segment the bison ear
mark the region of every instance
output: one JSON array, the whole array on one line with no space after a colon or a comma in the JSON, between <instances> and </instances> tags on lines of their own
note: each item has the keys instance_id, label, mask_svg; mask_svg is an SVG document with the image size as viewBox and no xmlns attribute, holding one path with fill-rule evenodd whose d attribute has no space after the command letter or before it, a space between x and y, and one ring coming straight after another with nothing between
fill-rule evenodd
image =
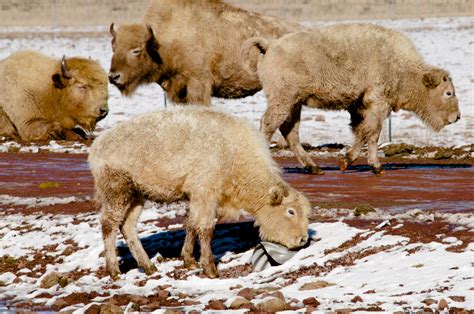
<instances>
[{"instance_id":1,"label":"bison ear","mask_svg":"<svg viewBox=\"0 0 474 314\"><path fill-rule=\"evenodd\" d=\"M269 190L271 204L272 206L276 206L281 204L283 200L283 198L288 196L289 195L288 188L282 184L278 184L274 186Z\"/></svg>"},{"instance_id":2,"label":"bison ear","mask_svg":"<svg viewBox=\"0 0 474 314\"><path fill-rule=\"evenodd\" d=\"M66 87L65 80L62 79L61 74L57 73L53 75L52 74L52 79L54 87L59 88L57 89L62 89Z\"/></svg>"},{"instance_id":3,"label":"bison ear","mask_svg":"<svg viewBox=\"0 0 474 314\"><path fill-rule=\"evenodd\" d=\"M425 73L423 76L422 81L425 87L429 88L427 89L432 89L437 87L440 83L441 81L439 75L440 74L436 71L432 71Z\"/></svg>"},{"instance_id":4,"label":"bison ear","mask_svg":"<svg viewBox=\"0 0 474 314\"><path fill-rule=\"evenodd\" d=\"M65 88L67 84L67 80L71 79L72 75L67 66L66 59L64 55L61 61L61 73L57 73L52 76L52 79L53 83L56 88L61 89Z\"/></svg>"},{"instance_id":5,"label":"bison ear","mask_svg":"<svg viewBox=\"0 0 474 314\"><path fill-rule=\"evenodd\" d=\"M159 44L154 34L154 32L151 26L147 24L147 28L149 35L149 36L146 42L146 50L148 54L151 58L153 62L159 65L163 63L162 59L158 51L159 47Z\"/></svg>"}]
</instances>

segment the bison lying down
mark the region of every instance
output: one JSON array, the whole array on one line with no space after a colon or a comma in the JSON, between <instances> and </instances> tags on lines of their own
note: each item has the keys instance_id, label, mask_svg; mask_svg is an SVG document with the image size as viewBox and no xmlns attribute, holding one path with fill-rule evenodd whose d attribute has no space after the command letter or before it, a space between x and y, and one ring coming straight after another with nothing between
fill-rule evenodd
<instances>
[{"instance_id":1,"label":"bison lying down","mask_svg":"<svg viewBox=\"0 0 474 314\"><path fill-rule=\"evenodd\" d=\"M186 224L186 236L182 252L185 267L197 268L193 255L195 239L199 235L201 250L200 262L205 274L212 278L218 276L211 249L211 241L216 217L238 218L241 208L255 217L262 239L282 244L290 248L302 247L307 241L308 215L310 211L310 204L304 196L287 185L282 179L278 168L272 159L262 135L246 121L200 107L193 107L158 112L135 118L122 124L98 137L92 145L89 158L90 167L95 180L96 200L101 208L101 220L107 268L112 278L116 279L120 273L115 248L117 232L119 228L139 265L149 274L156 270L143 248L137 235L136 224L145 199L161 202L171 202L183 199L190 199L190 206Z\"/></svg>"},{"instance_id":2,"label":"bison lying down","mask_svg":"<svg viewBox=\"0 0 474 314\"><path fill-rule=\"evenodd\" d=\"M16 52L0 62L0 136L29 141L56 139L63 139L76 140L86 136L94 130L96 123L107 115L108 111L107 100L108 100L107 75L97 62L85 58L54 59L33 51Z\"/></svg>"},{"instance_id":3,"label":"bison lying down","mask_svg":"<svg viewBox=\"0 0 474 314\"><path fill-rule=\"evenodd\" d=\"M142 24L122 25L115 30L112 23L110 30L113 36L112 45L114 51L109 75L111 83L117 86L124 95L131 95L139 85L158 82L173 102L177 103L210 104L211 96L226 98L237 98L251 95L260 90L261 86L257 76L250 74L242 68L240 61L240 47L244 40L254 36L260 36L266 38L277 38L286 33L303 29L299 24L287 22L280 19L246 11L219 0L151 0L147 8Z\"/></svg>"},{"instance_id":4,"label":"bison lying down","mask_svg":"<svg viewBox=\"0 0 474 314\"><path fill-rule=\"evenodd\" d=\"M383 121L391 111L406 110L414 112L429 126L438 131L445 125L456 122L460 117L457 100L452 80L446 71L425 64L410 40L399 32L374 25L352 24L311 30L290 34L271 42L261 38L253 38L245 42L242 48L243 63L256 63L248 57L250 50L260 51L263 55L258 63L258 69L254 66L248 66L250 72L257 71L268 100L268 107L261 120L261 128L268 142L278 127L303 166L309 167L316 173L321 172L299 143L298 130L302 105L324 109L349 111L351 118L351 125L356 137L354 145L340 161L340 170L345 170L358 156L364 144L368 144L368 161L376 174L382 173L383 169L377 157L377 144Z\"/></svg>"}]
</instances>

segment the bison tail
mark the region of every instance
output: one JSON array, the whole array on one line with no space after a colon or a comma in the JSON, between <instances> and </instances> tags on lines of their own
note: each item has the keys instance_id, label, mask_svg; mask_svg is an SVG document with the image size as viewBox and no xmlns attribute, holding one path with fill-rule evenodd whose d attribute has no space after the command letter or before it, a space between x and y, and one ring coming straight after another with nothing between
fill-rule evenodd
<instances>
[{"instance_id":1,"label":"bison tail","mask_svg":"<svg viewBox=\"0 0 474 314\"><path fill-rule=\"evenodd\" d=\"M257 68L260 56L265 54L269 45L269 41L263 38L259 37L254 37L247 40L242 44L241 51L241 62L244 69L248 72L253 75L257 75Z\"/></svg>"}]
</instances>

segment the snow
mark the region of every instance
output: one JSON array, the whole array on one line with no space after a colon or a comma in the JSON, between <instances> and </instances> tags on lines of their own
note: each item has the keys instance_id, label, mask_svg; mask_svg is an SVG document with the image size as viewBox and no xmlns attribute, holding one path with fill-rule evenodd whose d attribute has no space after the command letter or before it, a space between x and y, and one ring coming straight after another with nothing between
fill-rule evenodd
<instances>
[{"instance_id":1,"label":"snow","mask_svg":"<svg viewBox=\"0 0 474 314\"><path fill-rule=\"evenodd\" d=\"M232 289L237 286L259 289L272 287L280 290L287 300L296 299L300 304L305 298L314 297L321 302L320 309L331 310L353 307L352 298L360 295L363 301L356 304L361 308L377 303L384 311L404 311L424 308L422 301L429 298L437 299L444 298L448 295L463 296L464 302L450 302L451 306L474 309L474 297L470 289L474 283L474 278L470 275L474 254L471 244L462 252L453 253L446 250L458 239L446 238L442 242L420 243L410 243L408 238L386 234L383 229L365 230L352 227L341 221L310 224L316 241L308 247L301 250L285 264L234 278L210 279L197 276L197 271L186 271L187 278L183 280L173 278L168 274L183 265L181 260L166 260L162 262L153 259L158 268L158 275L149 278L139 269L133 269L122 275L115 284L117 288L109 288L112 282L109 277L98 278L95 273L106 263L101 255L103 249L99 221L96 212L74 216L62 215L29 215L13 214L3 217L0 232L0 256L25 257L33 255L35 251L56 245L56 249L49 250L47 255L57 257L42 276L32 275L28 269L21 271L21 280L16 280L16 274L8 273L0 274L0 279L8 288L0 287L0 299L12 298L16 301L27 299L52 305L57 299L75 292L92 292L117 294L152 295L157 287L169 285L168 292L177 298L179 293L183 293L193 300L202 303L188 308L200 310L210 301L219 299L230 300L236 298L239 289ZM40 288L41 279L52 272L65 273L82 270L89 272L65 287ZM232 253L233 243L227 243L226 254L220 259L219 270L249 263L252 248L241 254ZM306 267L322 267L319 275L302 276L292 283L283 276ZM153 228L154 233L166 232L167 228L158 228L151 222L146 224L142 218L139 227L140 238L145 239L149 234L147 225ZM153 212L154 219L158 220L170 214L165 205L155 204L147 209ZM76 252L60 258L65 246L61 244L67 239L72 240L77 244ZM319 289L300 290L303 284L322 280L329 284ZM344 250L333 250L360 235L365 239ZM370 254L362 254L351 263L344 264L347 255L368 252L375 249L381 249ZM46 291L55 296L47 300L35 297ZM82 314L83 306L74 305L70 309ZM257 296L253 302L257 304L265 296ZM181 209L171 210L177 216ZM137 283L142 280L146 280L144 286ZM364 293L372 289L376 293ZM442 287L448 287L448 293Z\"/></svg>"}]
</instances>

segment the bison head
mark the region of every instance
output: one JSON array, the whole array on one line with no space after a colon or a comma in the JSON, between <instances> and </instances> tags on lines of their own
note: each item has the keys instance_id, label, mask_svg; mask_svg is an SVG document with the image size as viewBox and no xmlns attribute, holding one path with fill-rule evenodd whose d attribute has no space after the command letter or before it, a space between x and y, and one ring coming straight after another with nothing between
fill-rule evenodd
<instances>
[{"instance_id":1,"label":"bison head","mask_svg":"<svg viewBox=\"0 0 474 314\"><path fill-rule=\"evenodd\" d=\"M444 126L455 122L460 119L460 113L454 87L451 78L447 72L440 69L432 68L422 75L422 82L425 89L425 95L427 95L427 101L424 101L425 105L419 106L417 110L423 120L432 128L437 131L441 130Z\"/></svg>"},{"instance_id":2,"label":"bison head","mask_svg":"<svg viewBox=\"0 0 474 314\"><path fill-rule=\"evenodd\" d=\"M308 218L311 208L310 203L304 195L285 185L281 184L277 184L270 189L268 193L268 203L258 211L255 216L257 225L259 226L261 240L279 243L291 249L301 247L307 243L308 239Z\"/></svg>"},{"instance_id":3,"label":"bison head","mask_svg":"<svg viewBox=\"0 0 474 314\"><path fill-rule=\"evenodd\" d=\"M113 37L112 42L113 55L109 75L110 82L116 86L124 96L129 96L136 90L139 85L149 83L156 82L158 78L157 74L162 63L162 59L158 53L159 46L151 27L137 24L127 25L122 25L116 31L114 28L113 22L110 27L110 31Z\"/></svg>"},{"instance_id":4,"label":"bison head","mask_svg":"<svg viewBox=\"0 0 474 314\"><path fill-rule=\"evenodd\" d=\"M83 58L73 58L67 59L63 57L61 64L56 73L52 75L53 84L60 104L58 118L61 125L66 129L74 130L83 137L85 137L94 130L97 122L104 118L108 112L108 86L107 75L100 65L95 61Z\"/></svg>"}]
</instances>

